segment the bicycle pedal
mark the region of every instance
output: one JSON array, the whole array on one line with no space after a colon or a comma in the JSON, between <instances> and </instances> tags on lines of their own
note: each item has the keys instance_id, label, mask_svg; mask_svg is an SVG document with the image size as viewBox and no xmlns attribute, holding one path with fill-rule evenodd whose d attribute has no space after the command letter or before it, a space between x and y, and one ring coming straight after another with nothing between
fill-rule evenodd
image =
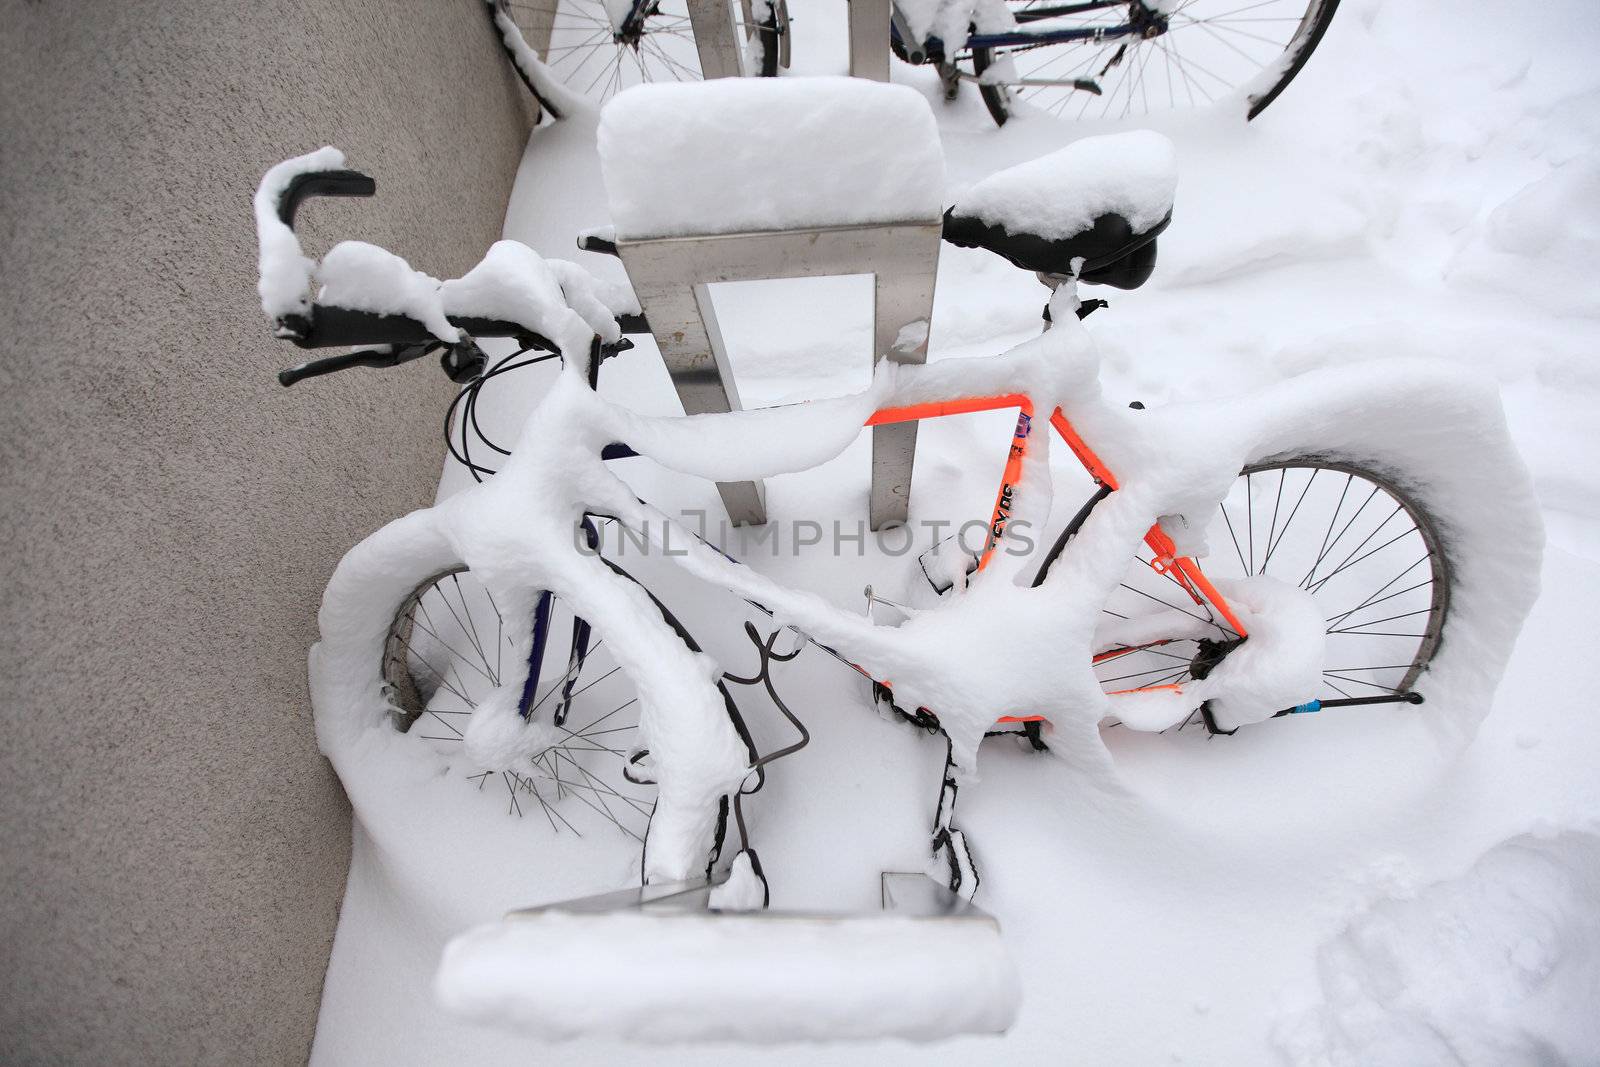
<instances>
[{"instance_id":1,"label":"bicycle pedal","mask_svg":"<svg viewBox=\"0 0 1600 1067\"><path fill-rule=\"evenodd\" d=\"M1210 709L1210 701L1203 703L1200 710L1203 724L1209 737L1224 736L1233 736L1239 728L1225 729L1219 727Z\"/></svg>"},{"instance_id":2,"label":"bicycle pedal","mask_svg":"<svg viewBox=\"0 0 1600 1067\"><path fill-rule=\"evenodd\" d=\"M918 562L926 580L937 595L944 596L959 585L964 589L967 577L978 570L980 557L959 544L958 535L949 535L919 555ZM953 540L958 542L953 550L950 544ZM957 567L962 568L959 577L956 573Z\"/></svg>"},{"instance_id":3,"label":"bicycle pedal","mask_svg":"<svg viewBox=\"0 0 1600 1067\"><path fill-rule=\"evenodd\" d=\"M642 750L629 758L622 768L623 777L632 784L641 785L653 785L658 784L654 775L654 766L648 750Z\"/></svg>"},{"instance_id":4,"label":"bicycle pedal","mask_svg":"<svg viewBox=\"0 0 1600 1067\"><path fill-rule=\"evenodd\" d=\"M974 897L980 880L968 845L962 832L953 828L940 830L935 836L933 846L933 861L938 871L937 880L941 880L952 893L969 903ZM936 876L930 871L930 877Z\"/></svg>"}]
</instances>

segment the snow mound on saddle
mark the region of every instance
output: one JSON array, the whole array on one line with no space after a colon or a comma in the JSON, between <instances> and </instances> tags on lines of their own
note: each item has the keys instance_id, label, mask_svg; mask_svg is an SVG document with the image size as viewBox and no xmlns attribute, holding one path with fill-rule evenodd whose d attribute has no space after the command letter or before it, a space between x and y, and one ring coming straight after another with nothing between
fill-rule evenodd
<instances>
[{"instance_id":1,"label":"snow mound on saddle","mask_svg":"<svg viewBox=\"0 0 1600 1067\"><path fill-rule=\"evenodd\" d=\"M1152 131L1138 130L1119 134L1085 138L1059 150L999 172L978 182L959 198L955 211L1014 233L1026 232L1048 239L1065 239L1089 229L1097 217L1113 213L1125 216L1136 233L1153 228L1171 212L1177 184L1176 150L1168 138Z\"/></svg>"},{"instance_id":2,"label":"snow mound on saddle","mask_svg":"<svg viewBox=\"0 0 1600 1067\"><path fill-rule=\"evenodd\" d=\"M618 236L632 238L728 233L866 223L937 219L942 209L944 167L939 135L926 100L911 88L846 78L818 77L799 79L721 79L700 83L638 85L618 95L604 108L597 136L604 181Z\"/></svg>"},{"instance_id":3,"label":"snow mound on saddle","mask_svg":"<svg viewBox=\"0 0 1600 1067\"><path fill-rule=\"evenodd\" d=\"M1523 835L1492 848L1461 876L1427 887L1413 896L1382 899L1317 952L1319 1002L1279 1024L1274 1040L1292 1062L1334 1065L1381 1063L1470 1065L1591 1062L1600 1040L1600 915L1593 903L1600 895L1600 838L1588 833L1567 833L1546 841Z\"/></svg>"}]
</instances>

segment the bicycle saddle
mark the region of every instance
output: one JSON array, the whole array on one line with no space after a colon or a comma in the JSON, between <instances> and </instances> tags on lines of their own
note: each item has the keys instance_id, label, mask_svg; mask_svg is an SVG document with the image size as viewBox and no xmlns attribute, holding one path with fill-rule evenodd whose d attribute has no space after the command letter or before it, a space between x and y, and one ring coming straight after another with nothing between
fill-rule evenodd
<instances>
[{"instance_id":1,"label":"bicycle saddle","mask_svg":"<svg viewBox=\"0 0 1600 1067\"><path fill-rule=\"evenodd\" d=\"M1156 259L1156 236L1169 225L1170 214L1152 229L1137 232L1126 217L1112 213L1097 217L1089 229L1064 239L1048 239L1029 232L1011 233L1004 224L986 224L973 216L959 215L954 207L944 215L943 238L957 246L986 248L1027 271L1070 276L1074 259L1083 259L1077 280L1090 284L1104 284L1126 290L1138 288L1152 275Z\"/></svg>"},{"instance_id":2,"label":"bicycle saddle","mask_svg":"<svg viewBox=\"0 0 1600 1067\"><path fill-rule=\"evenodd\" d=\"M986 248L1025 270L1058 275L1076 275L1081 282L1133 289L1143 284L1154 270L1157 237L1170 223L1176 180L1173 148L1165 137L1145 130L1128 133L1084 139L1056 152L996 173L972 186L944 215L943 238L961 247Z\"/></svg>"}]
</instances>

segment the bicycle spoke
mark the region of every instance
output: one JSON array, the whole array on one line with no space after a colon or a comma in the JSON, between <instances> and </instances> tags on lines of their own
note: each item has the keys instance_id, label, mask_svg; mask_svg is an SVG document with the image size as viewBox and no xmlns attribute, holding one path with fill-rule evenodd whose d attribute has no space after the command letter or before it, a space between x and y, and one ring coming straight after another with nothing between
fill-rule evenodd
<instances>
[{"instance_id":1,"label":"bicycle spoke","mask_svg":"<svg viewBox=\"0 0 1600 1067\"><path fill-rule=\"evenodd\" d=\"M1316 580L1314 584L1304 587L1311 592L1316 592L1336 575L1409 534L1415 532L1415 528L1404 531L1358 558L1356 556L1395 516L1402 513L1403 508L1397 505L1395 511L1389 515L1358 544L1332 572Z\"/></svg>"},{"instance_id":2,"label":"bicycle spoke","mask_svg":"<svg viewBox=\"0 0 1600 1067\"><path fill-rule=\"evenodd\" d=\"M1289 527L1293 522L1313 484L1320 469L1314 468L1312 473L1290 513L1276 541L1269 537L1267 554L1263 564L1263 574L1276 549L1288 532ZM1283 483L1280 479L1280 495Z\"/></svg>"},{"instance_id":3,"label":"bicycle spoke","mask_svg":"<svg viewBox=\"0 0 1600 1067\"><path fill-rule=\"evenodd\" d=\"M1337 545L1351 526L1378 492L1378 486L1374 485L1372 490L1357 510L1350 518L1331 543L1325 543L1324 547L1319 553L1311 568L1300 583L1301 588L1308 588L1317 569ZM1328 533L1332 533L1332 522L1330 524ZM1337 510L1333 521L1337 522Z\"/></svg>"},{"instance_id":4,"label":"bicycle spoke","mask_svg":"<svg viewBox=\"0 0 1600 1067\"><path fill-rule=\"evenodd\" d=\"M1323 671L1324 679L1336 679L1340 681L1361 685L1389 693L1398 693L1402 691L1394 687L1387 686L1357 678L1352 678L1329 671Z\"/></svg>"},{"instance_id":5,"label":"bicycle spoke","mask_svg":"<svg viewBox=\"0 0 1600 1067\"><path fill-rule=\"evenodd\" d=\"M1431 614L1431 608L1395 615L1380 619L1358 624L1353 628L1328 630L1328 634L1343 634L1347 633L1362 634L1366 632L1359 627L1377 625L1396 620Z\"/></svg>"},{"instance_id":6,"label":"bicycle spoke","mask_svg":"<svg viewBox=\"0 0 1600 1067\"><path fill-rule=\"evenodd\" d=\"M1376 604L1381 603L1432 584L1432 577L1385 596L1379 596L1422 563L1427 562L1429 557L1425 555L1411 564L1370 594L1359 604L1352 608L1327 618L1329 625L1337 625L1346 620L1349 616Z\"/></svg>"}]
</instances>

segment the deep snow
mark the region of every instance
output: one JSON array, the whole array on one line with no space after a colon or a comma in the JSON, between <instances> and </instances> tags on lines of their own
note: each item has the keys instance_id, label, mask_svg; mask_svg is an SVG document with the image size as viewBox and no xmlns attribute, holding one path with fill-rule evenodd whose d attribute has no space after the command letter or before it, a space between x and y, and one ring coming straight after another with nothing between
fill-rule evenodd
<instances>
[{"instance_id":1,"label":"deep snow","mask_svg":"<svg viewBox=\"0 0 1600 1067\"><path fill-rule=\"evenodd\" d=\"M1571 660L1600 588L1600 441L1591 429L1597 389L1593 255L1600 250L1600 199L1593 196L1600 88L1590 57L1600 31L1587 4L1550 5L1569 32L1553 36L1519 7L1345 2L1326 41L1293 88L1249 129L1219 119L1162 126L1179 143L1180 195L1153 282L1092 318L1109 393L1147 402L1238 391L1363 354L1439 356L1495 375L1538 485L1551 538L1541 598L1478 740L1456 764L1429 776L1372 743L1371 715L1299 717L1208 744L1202 736L1107 736L1130 797L1086 789L1057 765L996 744L959 814L985 874L979 902L1000 918L1023 977L1022 1017L1010 1035L914 1050L892 1044L774 1052L771 1062L1273 1062L1527 1062L1530 1033L1581 1063L1600 1038L1565 997L1593 985L1594 839L1600 802L1591 760L1600 738ZM327 986L315 1057L324 1062L528 1061L685 1063L741 1056L730 1049L642 1050L595 1043L540 1049L451 1020L430 1001L431 977L445 938L506 909L608 888L626 878L626 855L599 871L586 841L548 837L463 781L386 780L351 789L406 811L413 833L402 850L376 843L358 822L351 881ZM779 680L817 735L811 750L774 769L756 828L777 905L871 907L879 870L919 867L943 754L938 742L872 716L859 680L820 656L800 659ZM860 280L727 287L719 308L747 404L842 392L865 384L868 313ZM590 127L570 122L534 134L506 227L541 252L608 270L607 260L571 251L574 232L606 221ZM1035 331L1044 289L990 254L944 249L932 357L991 353ZM939 114L951 196L998 167L1036 156L1088 131L1033 118L996 131L970 95ZM923 430L917 499L958 516L986 512L994 472L956 467L949 457L972 441L993 442L997 415ZM855 519L864 513L866 454L859 445L828 466L769 484L773 513ZM892 591L909 563L869 551L863 559L782 556L757 563L768 574L851 604L866 580ZM646 411L675 411L667 380L648 345L608 366L604 391ZM679 594L670 601L728 670L746 670L752 654L726 616L736 605ZM796 60L806 74L842 67L842 12L824 6L796 23ZM647 498L720 512L712 487L643 465L629 472ZM1509 884L1530 902L1493 909L1481 935L1449 951L1452 908ZM899 67L895 76L936 98L934 81ZM1416 1020L1459 1028L1445 1047ZM505 389L501 425L514 425L515 398ZM465 478L447 470L444 494Z\"/></svg>"}]
</instances>

